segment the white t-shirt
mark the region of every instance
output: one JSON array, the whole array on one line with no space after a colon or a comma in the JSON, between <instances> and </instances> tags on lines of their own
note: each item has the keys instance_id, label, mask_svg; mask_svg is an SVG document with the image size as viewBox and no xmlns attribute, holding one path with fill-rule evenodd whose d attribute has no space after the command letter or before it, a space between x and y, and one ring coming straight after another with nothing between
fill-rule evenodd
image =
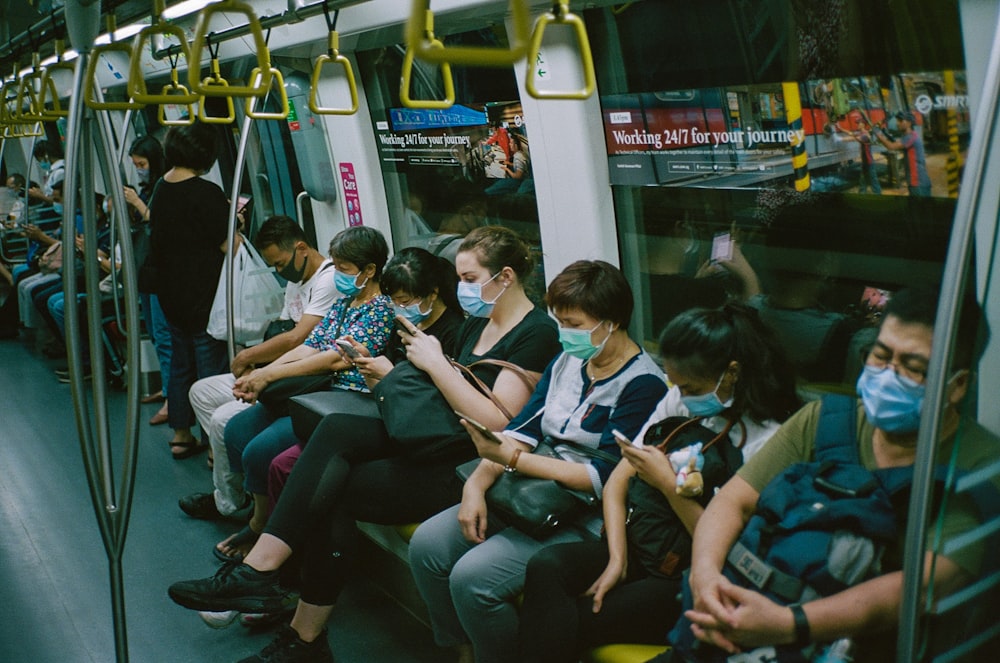
<instances>
[{"instance_id":1,"label":"white t-shirt","mask_svg":"<svg viewBox=\"0 0 1000 663\"><path fill-rule=\"evenodd\" d=\"M300 284L289 282L286 287L283 308L279 319L292 320L297 324L303 315L311 315L322 319L330 311L335 301L342 295L336 290L333 275L332 261L327 257L308 281Z\"/></svg>"},{"instance_id":2,"label":"white t-shirt","mask_svg":"<svg viewBox=\"0 0 1000 663\"><path fill-rule=\"evenodd\" d=\"M672 387L658 404L644 426L636 437L637 441L643 439L649 427L671 416L679 416L690 417L689 410L682 404L680 390L676 387ZM766 421L762 424L756 422L745 416L741 419L747 429L747 438L741 450L745 461L755 454L772 435L777 431L781 424L771 420ZM715 432L720 432L725 428L727 421L724 417L717 416L704 419L701 423L707 428ZM739 442L742 431L737 424L730 432L730 439L735 443Z\"/></svg>"}]
</instances>

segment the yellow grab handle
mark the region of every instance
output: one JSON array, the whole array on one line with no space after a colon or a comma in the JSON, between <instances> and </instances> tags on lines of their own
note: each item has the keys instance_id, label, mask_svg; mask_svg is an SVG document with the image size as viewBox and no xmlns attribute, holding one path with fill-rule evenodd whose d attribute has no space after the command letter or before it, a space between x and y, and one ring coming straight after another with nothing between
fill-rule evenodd
<instances>
[{"instance_id":1,"label":"yellow grab handle","mask_svg":"<svg viewBox=\"0 0 1000 663\"><path fill-rule=\"evenodd\" d=\"M512 30L509 48L439 46L429 34L431 21L430 0L413 0L411 14L406 27L406 41L408 50L412 50L417 58L429 62L439 64L451 64L488 67L509 67L526 55L531 34L528 2L524 0L510 0L509 4L512 24Z\"/></svg>"},{"instance_id":2,"label":"yellow grab handle","mask_svg":"<svg viewBox=\"0 0 1000 663\"><path fill-rule=\"evenodd\" d=\"M38 97L35 86L36 81L41 81L43 71L40 66L40 54L36 51L33 55L33 70L21 78L18 89L16 98L14 118L23 123L43 121L38 104ZM26 99L28 106L27 110L23 107Z\"/></svg>"},{"instance_id":3,"label":"yellow grab handle","mask_svg":"<svg viewBox=\"0 0 1000 663\"><path fill-rule=\"evenodd\" d=\"M450 65L443 61L440 65L445 92L445 98L441 100L430 100L411 99L410 90L414 53L412 49L407 49L403 60L401 81L400 96L401 103L407 108L447 109L455 104L455 94Z\"/></svg>"},{"instance_id":4,"label":"yellow grab handle","mask_svg":"<svg viewBox=\"0 0 1000 663\"><path fill-rule=\"evenodd\" d=\"M187 96L154 94L148 94L141 64L143 50L150 37L157 34L170 35L179 41L178 45L190 68L192 62L186 36L180 27L170 24L161 22L142 29L135 37L131 50L130 64L127 91L133 102L140 104L160 104L164 103L173 104L180 103L189 104L197 102L200 95L190 91ZM197 64L193 70L197 72Z\"/></svg>"},{"instance_id":5,"label":"yellow grab handle","mask_svg":"<svg viewBox=\"0 0 1000 663\"><path fill-rule=\"evenodd\" d=\"M271 67L271 81L276 82L280 100L280 111L272 112L256 111L255 109L258 99L255 97L248 97L245 102L245 111L247 116L255 120L284 120L288 117L290 110L287 94L284 85L283 76L277 68ZM250 75L248 79L255 82L262 74L259 70L255 68Z\"/></svg>"},{"instance_id":6,"label":"yellow grab handle","mask_svg":"<svg viewBox=\"0 0 1000 663\"><path fill-rule=\"evenodd\" d=\"M186 105L188 110L187 118L172 120L168 119L165 112L167 104L160 104L158 110L158 119L161 125L166 126L184 126L193 124L195 120L196 115L193 104L189 103L176 104L177 105ZM177 69L172 69L172 82L163 86L161 91L161 95L166 96L175 96L179 98L184 98L190 96L189 90L178 82L177 75Z\"/></svg>"},{"instance_id":7,"label":"yellow grab handle","mask_svg":"<svg viewBox=\"0 0 1000 663\"><path fill-rule=\"evenodd\" d=\"M84 77L84 103L93 110L120 110L124 111L140 109L145 105L134 100L123 102L116 102L98 101L94 95L94 89L97 83L96 79L97 65L101 55L107 52L122 52L131 56L133 48L128 44L121 42L96 46L92 49ZM129 77L133 76L130 71ZM126 89L128 94L128 88L127 84Z\"/></svg>"},{"instance_id":8,"label":"yellow grab handle","mask_svg":"<svg viewBox=\"0 0 1000 663\"><path fill-rule=\"evenodd\" d=\"M261 97L267 94L271 85L271 65L268 46L258 18L250 6L237 0L224 0L218 3L207 5L199 12L194 39L190 45L189 72L189 84L193 93L203 96L220 96L217 90L212 90L206 79L200 79L200 65L202 52L207 42L211 17L216 13L243 13L248 19L248 26L255 43L255 50L257 57L257 68L261 73L260 80L256 85L244 86L230 86L225 96L236 97Z\"/></svg>"},{"instance_id":9,"label":"yellow grab handle","mask_svg":"<svg viewBox=\"0 0 1000 663\"><path fill-rule=\"evenodd\" d=\"M314 114L351 115L358 111L359 105L356 81L350 60L339 53L339 34L335 31L331 31L329 37L328 54L319 55L313 68L308 106ZM328 107L319 107L318 96L318 85L323 67L327 62L342 65L349 89L351 100L351 106L346 108Z\"/></svg>"},{"instance_id":10,"label":"yellow grab handle","mask_svg":"<svg viewBox=\"0 0 1000 663\"><path fill-rule=\"evenodd\" d=\"M528 93L533 97L539 99L553 99L582 100L592 95L596 86L596 81L591 50L584 22L580 17L569 12L567 0L560 0L554 7L552 12L547 12L541 15L535 25L527 55L528 70L525 86ZM535 64L538 60L545 28L551 24L568 26L572 28L578 41L584 82L583 88L574 91L538 90L536 83Z\"/></svg>"},{"instance_id":11,"label":"yellow grab handle","mask_svg":"<svg viewBox=\"0 0 1000 663\"><path fill-rule=\"evenodd\" d=\"M68 116L68 109L63 109L58 95L58 91L52 78L52 72L58 70L64 70L70 72L71 76L75 71L75 64L61 61L51 64L45 68L41 82L41 89L39 97L39 106L44 120L49 121ZM48 100L47 95L51 93L53 109L46 111L45 106Z\"/></svg>"},{"instance_id":12,"label":"yellow grab handle","mask_svg":"<svg viewBox=\"0 0 1000 663\"><path fill-rule=\"evenodd\" d=\"M229 87L228 82L220 76L211 76L205 78L201 83L202 89L213 91L211 95L202 95L200 99L198 116L200 121L209 124L231 124L235 119L235 111L232 97L224 93ZM227 108L227 114L222 116L212 116L208 115L205 107L207 97L225 97Z\"/></svg>"}]
</instances>

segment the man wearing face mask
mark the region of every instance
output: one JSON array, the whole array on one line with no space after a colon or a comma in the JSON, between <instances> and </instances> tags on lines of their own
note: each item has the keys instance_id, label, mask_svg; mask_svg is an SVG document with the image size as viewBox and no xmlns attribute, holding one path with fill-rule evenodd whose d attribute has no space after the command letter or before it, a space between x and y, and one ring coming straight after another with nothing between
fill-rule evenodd
<instances>
[{"instance_id":1,"label":"man wearing face mask","mask_svg":"<svg viewBox=\"0 0 1000 663\"><path fill-rule=\"evenodd\" d=\"M284 307L279 319L268 328L269 338L258 345L241 350L234 358L231 365L232 372L198 380L188 393L199 424L208 434L213 453L213 479L216 490L212 493L195 493L180 499L180 508L193 518L214 519L233 514L247 503L241 475L231 472L222 434L230 418L251 405L233 398L233 389L236 379L254 368L268 363L302 344L316 325L325 316L339 296L334 283L332 261L324 257L308 243L301 228L290 217L278 215L267 220L257 233L255 245L264 259L287 282Z\"/></svg>"},{"instance_id":2,"label":"man wearing face mask","mask_svg":"<svg viewBox=\"0 0 1000 663\"><path fill-rule=\"evenodd\" d=\"M758 508L758 499L771 482L786 480L784 471L796 463L813 463L821 434L828 438L829 431L820 427L821 402L812 402L793 415L764 446L711 501L694 533L690 586L694 606L670 633L671 650L653 660L716 661L736 653L768 648L773 660L781 660L782 645L800 652L814 643L827 643L842 638L854 638L854 652L865 660L893 660L896 638L891 631L896 626L902 593L902 555L906 530L905 513L895 509L896 538L882 554L880 574L826 596L821 592L803 593L797 602L778 604L764 593L780 594L778 584L758 575L760 591L734 582L733 545ZM888 304L878 336L858 380L854 422L857 456L862 467L872 471L911 467L914 461L933 338L938 293L907 288L897 293ZM954 459L959 475L996 460L997 438L971 420L960 418L960 407L969 389L979 315L975 304L968 304L960 322L953 367L947 380L937 463L945 464ZM934 558L933 596L943 596L969 583L983 569L984 545L973 543ZM964 495L949 496L941 533L931 530L930 537L938 535L945 544L977 526L988 512L997 513L996 493L988 491L989 503ZM690 634L702 642L692 648ZM961 420L961 444L955 443ZM932 569L929 551L925 568Z\"/></svg>"},{"instance_id":3,"label":"man wearing face mask","mask_svg":"<svg viewBox=\"0 0 1000 663\"><path fill-rule=\"evenodd\" d=\"M53 205L53 197L52 188L55 183L64 179L65 169L60 147L46 140L40 140L35 143L33 154L39 168L45 177L44 183L41 187L33 186L29 189L28 194L31 199Z\"/></svg>"}]
</instances>

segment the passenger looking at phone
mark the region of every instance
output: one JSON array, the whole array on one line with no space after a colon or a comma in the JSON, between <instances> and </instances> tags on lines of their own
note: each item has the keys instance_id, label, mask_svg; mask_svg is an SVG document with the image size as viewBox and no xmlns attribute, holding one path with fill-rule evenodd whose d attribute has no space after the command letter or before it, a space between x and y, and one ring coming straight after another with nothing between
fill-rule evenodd
<instances>
[{"instance_id":1,"label":"passenger looking at phone","mask_svg":"<svg viewBox=\"0 0 1000 663\"><path fill-rule=\"evenodd\" d=\"M677 316L661 333L659 348L670 389L631 444L619 442L623 458L605 483L603 502L605 537L600 541L586 541L550 546L535 554L528 564L520 622L521 662L577 662L588 647L617 642L661 644L681 611L677 598L681 575L690 562L691 534L716 486L708 483L697 497L678 494L676 471L659 445L682 417L701 417L700 424L713 434L729 431L720 443L734 445L735 460L750 458L799 405L793 370L775 338L750 308L734 303L715 309L691 309ZM675 516L668 527L645 530L625 527L634 508L637 514L644 506L629 499L661 501Z\"/></svg>"},{"instance_id":2,"label":"passenger looking at phone","mask_svg":"<svg viewBox=\"0 0 1000 663\"><path fill-rule=\"evenodd\" d=\"M231 469L244 475L245 489L254 499L253 515L247 527L220 543L216 549L223 558L241 557L264 528L270 508L267 492L267 476L270 463L277 455L297 442L287 410L287 396L269 404L257 401L268 387L283 380L298 378L313 378L292 383L295 394L333 389L368 391L364 379L353 363L346 358L336 344L338 339L351 338L366 346L375 356L385 351L392 329L392 307L390 298L381 292L380 280L388 257L388 246L380 232L370 227L358 226L341 231L331 240L330 253L334 268L323 271L321 277L332 280L340 294L324 318L313 327L303 343L287 351L265 366L243 372L233 383L232 396L253 406L234 415L225 426L223 436Z\"/></svg>"},{"instance_id":3,"label":"passenger looking at phone","mask_svg":"<svg viewBox=\"0 0 1000 663\"><path fill-rule=\"evenodd\" d=\"M232 515L246 505L248 497L244 490L242 474L231 469L224 440L225 426L231 418L252 405L234 397L233 390L236 380L256 368L267 364L301 345L317 325L329 312L338 296L332 275L333 263L308 243L303 229L290 217L278 215L267 219L257 232L254 243L264 260L287 281L283 308L278 319L270 328L284 330L272 334L262 343L238 352L231 363L229 372L201 379L192 386L189 396L199 424L206 433L213 453L213 492L191 494L180 499L179 507L192 518L216 519Z\"/></svg>"},{"instance_id":4,"label":"passenger looking at phone","mask_svg":"<svg viewBox=\"0 0 1000 663\"><path fill-rule=\"evenodd\" d=\"M387 524L416 523L458 502L462 491L454 466L475 457L475 448L465 434L427 442L421 447L402 447L377 416L360 423L357 417L343 415L328 426L338 435L325 439L314 433L290 476L265 530L243 562L227 564L215 577L174 583L168 592L173 600L190 609L219 611L278 612L287 604L286 592L278 585L280 568L294 551L302 561L302 594L290 626L283 629L265 652L272 657L299 655L302 660L332 660L325 626L341 591L353 573L359 542L356 520ZM523 283L535 270L530 248L511 230L498 226L478 227L463 240L457 257L458 301L470 317L461 325L454 360L466 366L482 360L504 360L538 377L558 350L555 323L526 296ZM436 338L412 327L413 334L401 336L409 366L397 365L391 375L427 376L424 386L441 405L467 413L497 430L509 421L494 402L456 371ZM509 412L519 412L532 393L513 368L481 363L470 368ZM421 418L444 414L413 411L413 427L421 425ZM385 377L378 387L387 402L394 399Z\"/></svg>"},{"instance_id":5,"label":"passenger looking at phone","mask_svg":"<svg viewBox=\"0 0 1000 663\"><path fill-rule=\"evenodd\" d=\"M559 482L563 486L601 497L615 463L585 454L586 449L604 451L614 460L621 456L611 430L635 436L668 388L656 363L627 333L633 309L633 292L620 270L603 261L578 261L568 266L551 283L544 299L558 321L563 353L550 364L527 404L493 441L469 423L465 424L483 461L464 484L461 503L430 518L417 529L410 543L411 570L428 609L437 645L458 649L459 660L484 662L518 661L517 640L518 615L513 601L523 587L525 564L543 547L599 536L600 514L590 510L579 522L565 523L543 542L505 523L487 509L486 492L505 471ZM559 457L544 457L531 452L544 439L553 445Z\"/></svg>"},{"instance_id":6,"label":"passenger looking at phone","mask_svg":"<svg viewBox=\"0 0 1000 663\"><path fill-rule=\"evenodd\" d=\"M446 355L453 355L459 329L465 320L456 296L457 279L454 266L448 261L420 248L410 247L397 252L387 264L381 280L382 289L390 295L396 315L396 330L390 337L385 353L373 357L367 347L353 339L338 340L338 346L352 349L354 356L348 356L365 379L371 389L398 364L406 359L406 347L403 343L403 337L413 335L412 330L416 329L439 340ZM297 444L278 455L271 463L268 475L268 492L272 504L276 503L291 471L304 449L306 440L300 439ZM325 443L338 435L337 427L343 423L335 415L321 421L313 434L323 447L335 448ZM311 462L327 463L311 453ZM340 398L341 394L330 394L330 398Z\"/></svg>"},{"instance_id":7,"label":"passenger looking at phone","mask_svg":"<svg viewBox=\"0 0 1000 663\"><path fill-rule=\"evenodd\" d=\"M831 548L838 540L821 536L823 530L803 519L797 529L809 538L790 543L784 522L771 529L768 550L786 550L785 560L801 560L810 566L789 586L768 559L749 559L746 553L731 552L738 540L754 545L741 535L765 497L796 485L785 472L812 466L821 450L844 437L827 435L826 401L809 403L790 418L768 442L712 500L695 530L690 582L693 605L669 634L673 648L654 661L718 661L742 651L744 659L794 660L813 644L851 637L859 661L893 661L903 585L902 563L909 499L893 499L884 517L869 521L856 510L850 513L849 543L834 560ZM862 492L848 487L839 474L804 476L833 496L867 497L893 482L904 487L895 497L905 497L917 451L917 441L933 342L938 294L933 291L909 289L897 292L888 303L876 340L857 383L858 400L850 399L844 425L851 431L845 448L857 451L850 465L881 473L877 481L870 473ZM971 484L932 506L938 526L928 528L922 592L938 600L995 568L995 554L984 539L959 543L973 528L995 517L999 509L995 474L984 471L999 454L996 437L960 412L970 386L977 337L986 338L975 303L968 302L959 317L954 360L947 373L936 461L948 470L948 480ZM745 567L758 582L763 572L770 577L758 591L738 569ZM818 510L809 498L798 516ZM936 490L943 490L941 472L937 472ZM975 480L968 476L978 468L985 468ZM733 564L733 555L753 565ZM872 537L879 533L888 540L883 544ZM816 550L805 544L820 541Z\"/></svg>"}]
</instances>

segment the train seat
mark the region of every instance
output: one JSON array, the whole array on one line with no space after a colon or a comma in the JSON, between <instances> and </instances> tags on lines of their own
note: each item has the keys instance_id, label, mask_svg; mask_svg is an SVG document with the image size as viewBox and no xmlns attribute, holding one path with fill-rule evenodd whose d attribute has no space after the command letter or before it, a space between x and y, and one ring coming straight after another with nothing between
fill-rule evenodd
<instances>
[{"instance_id":1,"label":"train seat","mask_svg":"<svg viewBox=\"0 0 1000 663\"><path fill-rule=\"evenodd\" d=\"M660 645L620 644L610 644L595 648L586 653L583 659L584 663L644 663L654 657L666 651L667 647Z\"/></svg>"}]
</instances>

